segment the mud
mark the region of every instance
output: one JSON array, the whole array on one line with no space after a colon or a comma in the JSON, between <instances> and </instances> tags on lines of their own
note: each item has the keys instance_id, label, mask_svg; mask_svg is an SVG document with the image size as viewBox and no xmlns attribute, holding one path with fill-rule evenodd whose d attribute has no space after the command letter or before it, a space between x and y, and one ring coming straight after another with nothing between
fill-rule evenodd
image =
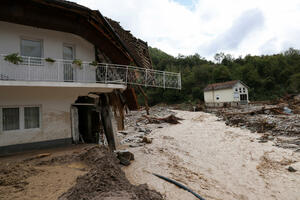
<instances>
[{"instance_id":1,"label":"mud","mask_svg":"<svg viewBox=\"0 0 300 200\"><path fill-rule=\"evenodd\" d=\"M134 186L130 184L125 175L118 164L119 162L114 155L105 148L94 147L89 149L85 152L81 153L80 158L82 160L90 166L91 170L85 175L78 178L75 186L70 189L58 199L63 200L79 200L83 199L90 200L96 200L100 199L107 200L111 199L150 200L161 200L162 196L157 192L147 189L149 188L145 185Z\"/></svg>"},{"instance_id":2,"label":"mud","mask_svg":"<svg viewBox=\"0 0 300 200\"><path fill-rule=\"evenodd\" d=\"M164 125L159 129L152 130L148 137L153 138L153 143L130 149L135 155L135 161L129 166L123 167L127 177L133 184L142 184L147 183L151 189L157 190L163 195L166 200L195 200L196 198L189 193L153 176L152 173L156 173L174 179L187 186L202 196L209 200L230 200L234 199L241 200L273 200L279 199L298 200L300 195L300 170L292 173L287 170L289 166L293 166L298 170L300 165L300 154L290 149L277 148L272 141L265 143L260 143L256 142L261 136L261 134L253 133L246 129L227 126L223 120L212 114L200 112L172 111L177 113L176 116L184 119L181 124L173 125Z\"/></svg>"},{"instance_id":3,"label":"mud","mask_svg":"<svg viewBox=\"0 0 300 200\"><path fill-rule=\"evenodd\" d=\"M124 200L129 199L144 200L148 199L153 200L162 200L161 194L149 189L145 184L137 186L130 184L120 167L119 162L114 154L110 152L107 148L93 145L79 145L64 149L49 150L44 154L40 154L46 152L33 152L28 155L24 154L8 157L4 157L0 158L0 199L11 200L33 200L38 200L42 199L46 200L63 199L74 200L78 199L109 200Z\"/></svg>"}]
</instances>

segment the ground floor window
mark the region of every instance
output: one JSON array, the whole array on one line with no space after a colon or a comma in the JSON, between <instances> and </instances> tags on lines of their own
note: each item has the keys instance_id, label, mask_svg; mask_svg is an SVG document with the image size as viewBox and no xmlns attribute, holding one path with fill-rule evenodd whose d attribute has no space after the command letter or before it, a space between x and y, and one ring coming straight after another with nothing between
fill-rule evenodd
<instances>
[{"instance_id":1,"label":"ground floor window","mask_svg":"<svg viewBox=\"0 0 300 200\"><path fill-rule=\"evenodd\" d=\"M2 131L10 131L26 129L33 129L40 128L41 120L41 110L40 106L17 106L13 107L0 107L0 129L2 125Z\"/></svg>"},{"instance_id":2,"label":"ground floor window","mask_svg":"<svg viewBox=\"0 0 300 200\"><path fill-rule=\"evenodd\" d=\"M20 112L18 107L16 108L3 108L2 111L2 116L3 130L6 131L12 130L16 130L20 129Z\"/></svg>"},{"instance_id":3,"label":"ground floor window","mask_svg":"<svg viewBox=\"0 0 300 200\"><path fill-rule=\"evenodd\" d=\"M41 127L39 126L40 120L40 108L38 107L24 107L24 113L25 129L37 128Z\"/></svg>"},{"instance_id":4,"label":"ground floor window","mask_svg":"<svg viewBox=\"0 0 300 200\"><path fill-rule=\"evenodd\" d=\"M240 101L247 101L248 99L247 98L247 94L241 94L240 97Z\"/></svg>"}]
</instances>

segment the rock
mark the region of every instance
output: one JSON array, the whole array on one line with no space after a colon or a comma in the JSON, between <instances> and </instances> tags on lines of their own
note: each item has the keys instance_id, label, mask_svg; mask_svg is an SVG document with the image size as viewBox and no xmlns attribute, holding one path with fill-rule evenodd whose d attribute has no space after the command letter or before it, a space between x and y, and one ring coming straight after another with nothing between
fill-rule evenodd
<instances>
[{"instance_id":1,"label":"rock","mask_svg":"<svg viewBox=\"0 0 300 200\"><path fill-rule=\"evenodd\" d=\"M149 144L152 143L152 139L147 137L143 137L143 138L142 142L145 143Z\"/></svg>"},{"instance_id":2,"label":"rock","mask_svg":"<svg viewBox=\"0 0 300 200\"><path fill-rule=\"evenodd\" d=\"M295 152L300 152L300 148L298 149L296 149Z\"/></svg>"},{"instance_id":3,"label":"rock","mask_svg":"<svg viewBox=\"0 0 300 200\"><path fill-rule=\"evenodd\" d=\"M121 164L127 166L131 164L130 160L131 161L134 160L134 154L132 153L127 150L122 150L114 152L117 154L117 158L119 159L120 163Z\"/></svg>"},{"instance_id":4,"label":"rock","mask_svg":"<svg viewBox=\"0 0 300 200\"><path fill-rule=\"evenodd\" d=\"M296 172L297 170L290 166L286 169L290 172Z\"/></svg>"}]
</instances>

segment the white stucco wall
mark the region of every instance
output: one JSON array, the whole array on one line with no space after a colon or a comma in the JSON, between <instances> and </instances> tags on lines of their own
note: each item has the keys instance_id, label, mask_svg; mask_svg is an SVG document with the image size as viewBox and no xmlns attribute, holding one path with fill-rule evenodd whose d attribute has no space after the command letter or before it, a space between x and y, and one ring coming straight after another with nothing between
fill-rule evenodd
<instances>
[{"instance_id":1,"label":"white stucco wall","mask_svg":"<svg viewBox=\"0 0 300 200\"><path fill-rule=\"evenodd\" d=\"M209 103L214 102L232 102L233 100L233 91L230 87L230 89L219 90L209 91L204 92L204 96L205 102ZM217 101L217 97L218 95L219 99Z\"/></svg>"},{"instance_id":2,"label":"white stucco wall","mask_svg":"<svg viewBox=\"0 0 300 200\"><path fill-rule=\"evenodd\" d=\"M21 38L43 40L43 57L47 58L47 57L59 59L63 59L63 44L73 45L75 48L75 58L84 61L95 61L95 52L93 44L90 43L84 39L79 36L73 34L62 32L22 25L0 21L0 54L20 53L20 42Z\"/></svg>"},{"instance_id":3,"label":"white stucco wall","mask_svg":"<svg viewBox=\"0 0 300 200\"><path fill-rule=\"evenodd\" d=\"M0 86L0 108L10 106L26 106L41 105L41 128L37 130L32 129L26 130L6 131L2 131L1 124L0 125L0 146L4 146L17 144L38 142L42 141L71 138L71 121L70 112L71 104L74 103L78 96L84 95L88 95L89 92L102 92L102 89L96 88L83 88L45 87L26 87L4 86Z\"/></svg>"}]
</instances>

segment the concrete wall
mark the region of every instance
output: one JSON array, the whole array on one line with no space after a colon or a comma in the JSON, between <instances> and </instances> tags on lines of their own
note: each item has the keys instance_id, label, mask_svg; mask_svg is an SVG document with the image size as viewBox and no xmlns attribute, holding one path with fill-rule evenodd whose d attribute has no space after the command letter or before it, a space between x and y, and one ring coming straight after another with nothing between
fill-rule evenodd
<instances>
[{"instance_id":1,"label":"concrete wall","mask_svg":"<svg viewBox=\"0 0 300 200\"><path fill-rule=\"evenodd\" d=\"M95 61L95 52L93 44L90 43L84 39L79 36L73 34L62 32L45 29L38 28L0 21L0 54L20 53L20 42L21 38L42 40L43 46L43 57L47 58L47 57L59 59L63 59L63 44L67 44L75 46L75 53L76 59L79 59L83 61Z\"/></svg>"},{"instance_id":2,"label":"concrete wall","mask_svg":"<svg viewBox=\"0 0 300 200\"><path fill-rule=\"evenodd\" d=\"M38 142L52 140L67 138L72 138L71 129L71 125L70 108L72 103L74 103L78 96L86 95L90 92L101 92L101 89L91 88L70 88L48 87L24 87L2 86L0 88L0 108L10 106L28 106L37 105L41 106L41 129L35 129L11 131L2 131L2 121L0 121L0 147L9 145Z\"/></svg>"}]
</instances>

